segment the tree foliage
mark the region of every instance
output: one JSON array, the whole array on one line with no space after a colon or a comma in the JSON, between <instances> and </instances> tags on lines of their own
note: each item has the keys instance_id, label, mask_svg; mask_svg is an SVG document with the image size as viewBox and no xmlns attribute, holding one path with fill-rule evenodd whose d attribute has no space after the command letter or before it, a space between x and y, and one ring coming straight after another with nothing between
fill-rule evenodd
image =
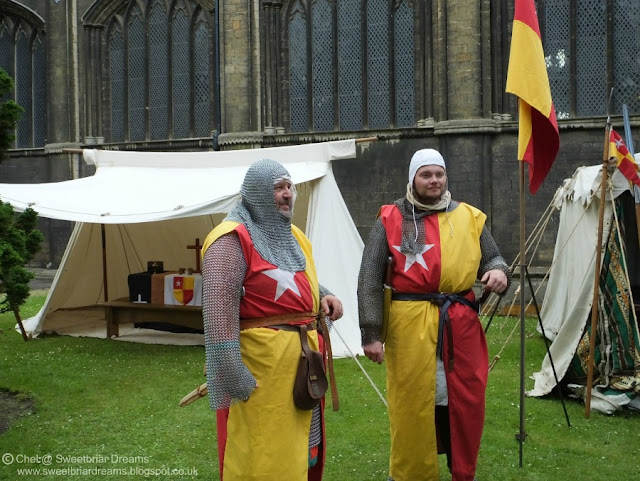
<instances>
[{"instance_id":1,"label":"tree foliage","mask_svg":"<svg viewBox=\"0 0 640 481\"><path fill-rule=\"evenodd\" d=\"M0 302L0 313L11 311L15 312L26 300L30 295L29 281L35 276L28 271L24 267L40 249L44 238L42 233L37 229L37 213L32 209L28 208L24 212L16 214L11 205L0 201L0 293L6 294L5 298Z\"/></svg>"},{"instance_id":2,"label":"tree foliage","mask_svg":"<svg viewBox=\"0 0 640 481\"><path fill-rule=\"evenodd\" d=\"M29 281L33 278L33 274L24 267L40 249L44 238L42 234L37 227L37 214L34 210L29 208L17 215L12 206L0 200L0 294L6 294L0 303L0 313L11 311L16 313L30 295ZM6 100L0 103L0 160L5 157L6 151L10 148L15 137L14 133L16 125L23 111L21 107L12 100ZM0 67L0 99L4 98L13 91L14 84L12 78Z\"/></svg>"},{"instance_id":3,"label":"tree foliage","mask_svg":"<svg viewBox=\"0 0 640 481\"><path fill-rule=\"evenodd\" d=\"M15 129L24 109L12 100L11 99L0 102L0 161L5 158L7 150L12 147L15 136ZM14 87L13 79L0 67L0 100L13 91Z\"/></svg>"}]
</instances>

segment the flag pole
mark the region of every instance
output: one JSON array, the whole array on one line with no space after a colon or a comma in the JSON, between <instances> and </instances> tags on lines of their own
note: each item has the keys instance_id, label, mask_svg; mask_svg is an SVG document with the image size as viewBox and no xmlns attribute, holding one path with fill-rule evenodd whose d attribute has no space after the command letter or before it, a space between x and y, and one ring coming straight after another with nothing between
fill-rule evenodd
<instances>
[{"instance_id":1,"label":"flag pole","mask_svg":"<svg viewBox=\"0 0 640 481\"><path fill-rule=\"evenodd\" d=\"M522 468L523 464L523 444L526 436L525 427L525 332L525 278L526 274L525 221L525 184L524 161L519 161L520 204L520 401L520 413L519 432L516 436L519 443L519 467Z\"/></svg>"},{"instance_id":2,"label":"flag pole","mask_svg":"<svg viewBox=\"0 0 640 481\"><path fill-rule=\"evenodd\" d=\"M591 396L593 381L595 342L597 334L597 328L600 274L603 230L606 188L608 180L609 149L611 129L611 120L610 115L608 112L605 128L603 159L600 192L600 200L596 250L594 280L593 297L591 315L591 327L588 360L587 381L585 396L585 418L590 418ZM608 106L613 92L612 88L609 99ZM606 109L609 113L609 107Z\"/></svg>"},{"instance_id":3,"label":"flag pole","mask_svg":"<svg viewBox=\"0 0 640 481\"><path fill-rule=\"evenodd\" d=\"M549 171L559 149L559 131L551 93L541 35L534 0L515 0L510 52L505 91L515 95L519 98L518 147L520 199L520 430L516 437L519 443L520 453L519 467L522 468L523 446L526 437L525 426L525 337L526 332L525 317L525 280L527 276L526 268L525 201L525 180L524 163L529 163L529 189L534 195Z\"/></svg>"},{"instance_id":4,"label":"flag pole","mask_svg":"<svg viewBox=\"0 0 640 481\"><path fill-rule=\"evenodd\" d=\"M635 160L635 154L632 135L631 132L630 123L627 105L625 102L622 106L625 137L625 141L628 151ZM635 210L636 227L639 245L640 243L640 189L634 182L633 187Z\"/></svg>"}]
</instances>

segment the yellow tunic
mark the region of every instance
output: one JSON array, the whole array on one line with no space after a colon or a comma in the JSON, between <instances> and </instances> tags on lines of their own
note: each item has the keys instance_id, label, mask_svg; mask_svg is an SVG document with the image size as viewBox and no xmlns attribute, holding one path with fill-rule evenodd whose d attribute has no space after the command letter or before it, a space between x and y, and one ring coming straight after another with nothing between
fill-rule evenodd
<instances>
[{"instance_id":1,"label":"yellow tunic","mask_svg":"<svg viewBox=\"0 0 640 481\"><path fill-rule=\"evenodd\" d=\"M268 328L256 328L240 331L240 341L242 359L257 381L258 386L246 402L237 402L230 407L228 414L226 443L223 447L224 455L223 473L224 481L307 481L309 432L311 420L311 411L298 410L293 403L293 385L301 352L300 337L297 331L276 330ZM305 274L311 287L313 311L317 312L319 308L319 292L317 278L309 241L297 227L292 226L292 232L300 244L306 259ZM234 222L223 222L214 229L205 240L203 252L219 237L234 230L239 225ZM318 350L317 331L307 331L310 349Z\"/></svg>"},{"instance_id":2,"label":"yellow tunic","mask_svg":"<svg viewBox=\"0 0 640 481\"><path fill-rule=\"evenodd\" d=\"M434 424L436 355L439 319L439 307L431 302L421 301L392 301L389 314L388 332L385 344L385 350L391 441L391 448L389 475L396 481L430 481L439 479L436 433ZM475 282L481 258L479 239L486 218L480 211L465 204L461 204L447 215L441 212L427 221L427 244L435 246L424 257L426 271L417 261L405 271L406 264L395 262L393 285L416 286L423 281L422 292L461 292L471 288ZM385 224L390 250L400 242L400 228L393 229L394 221L390 220ZM426 285L436 286L433 290L425 289ZM449 222L454 226L452 237ZM477 341L484 343L484 336Z\"/></svg>"}]
</instances>

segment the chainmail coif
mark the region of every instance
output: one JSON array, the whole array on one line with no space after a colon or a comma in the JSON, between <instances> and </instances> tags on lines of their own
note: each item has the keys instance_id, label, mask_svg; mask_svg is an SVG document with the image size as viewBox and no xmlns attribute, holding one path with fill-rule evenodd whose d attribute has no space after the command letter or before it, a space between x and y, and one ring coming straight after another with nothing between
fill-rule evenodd
<instances>
[{"instance_id":1,"label":"chainmail coif","mask_svg":"<svg viewBox=\"0 0 640 481\"><path fill-rule=\"evenodd\" d=\"M263 259L283 270L291 272L305 271L306 261L300 246L293 236L291 229L291 219L285 215L277 211L275 202L274 183L279 179L290 179L289 172L279 163L270 159L261 159L253 164L246 173L240 192L242 197L241 201L228 215L225 220L229 220L241 223L245 225L256 249Z\"/></svg>"}]
</instances>

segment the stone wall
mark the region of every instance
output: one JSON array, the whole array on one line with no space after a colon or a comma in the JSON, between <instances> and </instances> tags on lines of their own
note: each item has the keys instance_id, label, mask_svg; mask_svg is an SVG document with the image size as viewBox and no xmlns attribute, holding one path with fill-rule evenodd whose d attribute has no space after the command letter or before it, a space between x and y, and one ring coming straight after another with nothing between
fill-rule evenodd
<instances>
[{"instance_id":1,"label":"stone wall","mask_svg":"<svg viewBox=\"0 0 640 481\"><path fill-rule=\"evenodd\" d=\"M497 3L486 0L439 0L422 7L430 16L434 41L423 67L434 71L421 93L428 110L429 121L419 128L343 133L266 135L263 117L261 41L259 30L262 1L226 0L221 3L220 16L223 126L220 142L223 149L250 148L316 142L355 136L377 135L380 140L358 144L358 158L335 162L334 172L346 203L362 237L366 239L379 207L404 195L409 161L415 150L428 147L440 150L447 161L450 189L454 198L475 205L488 215L487 223L508 262L513 262L519 251L520 195L517 149L517 122L513 96L503 97L508 51L504 45L491 45L492 39L505 39L499 23L510 23L510 13L503 10L500 22L492 16ZM10 160L0 164L0 182L38 182L62 180L92 174L75 155L61 153L63 147L81 146L91 127L87 90L88 74L84 64L86 40L81 18L89 12L97 18L103 8L107 11L119 8L122 3L98 4L94 0L62 1L22 0L22 4L42 16L46 24L48 57L48 145L37 151L16 151ZM526 192L526 232L530 233L548 206L557 187L580 166L600 163L602 158L604 118L560 120L561 149L550 173L535 197ZM58 264L71 228L52 221L45 221L48 247L41 262ZM537 265L548 266L552 259L557 222L552 220L538 249ZM210 145L200 146L174 143L181 150L211 149ZM640 139L640 118L632 117L633 136ZM622 118L613 117L613 126L622 134ZM202 4L211 12L213 2L208 0ZM155 147L140 145L139 150Z\"/></svg>"}]
</instances>

